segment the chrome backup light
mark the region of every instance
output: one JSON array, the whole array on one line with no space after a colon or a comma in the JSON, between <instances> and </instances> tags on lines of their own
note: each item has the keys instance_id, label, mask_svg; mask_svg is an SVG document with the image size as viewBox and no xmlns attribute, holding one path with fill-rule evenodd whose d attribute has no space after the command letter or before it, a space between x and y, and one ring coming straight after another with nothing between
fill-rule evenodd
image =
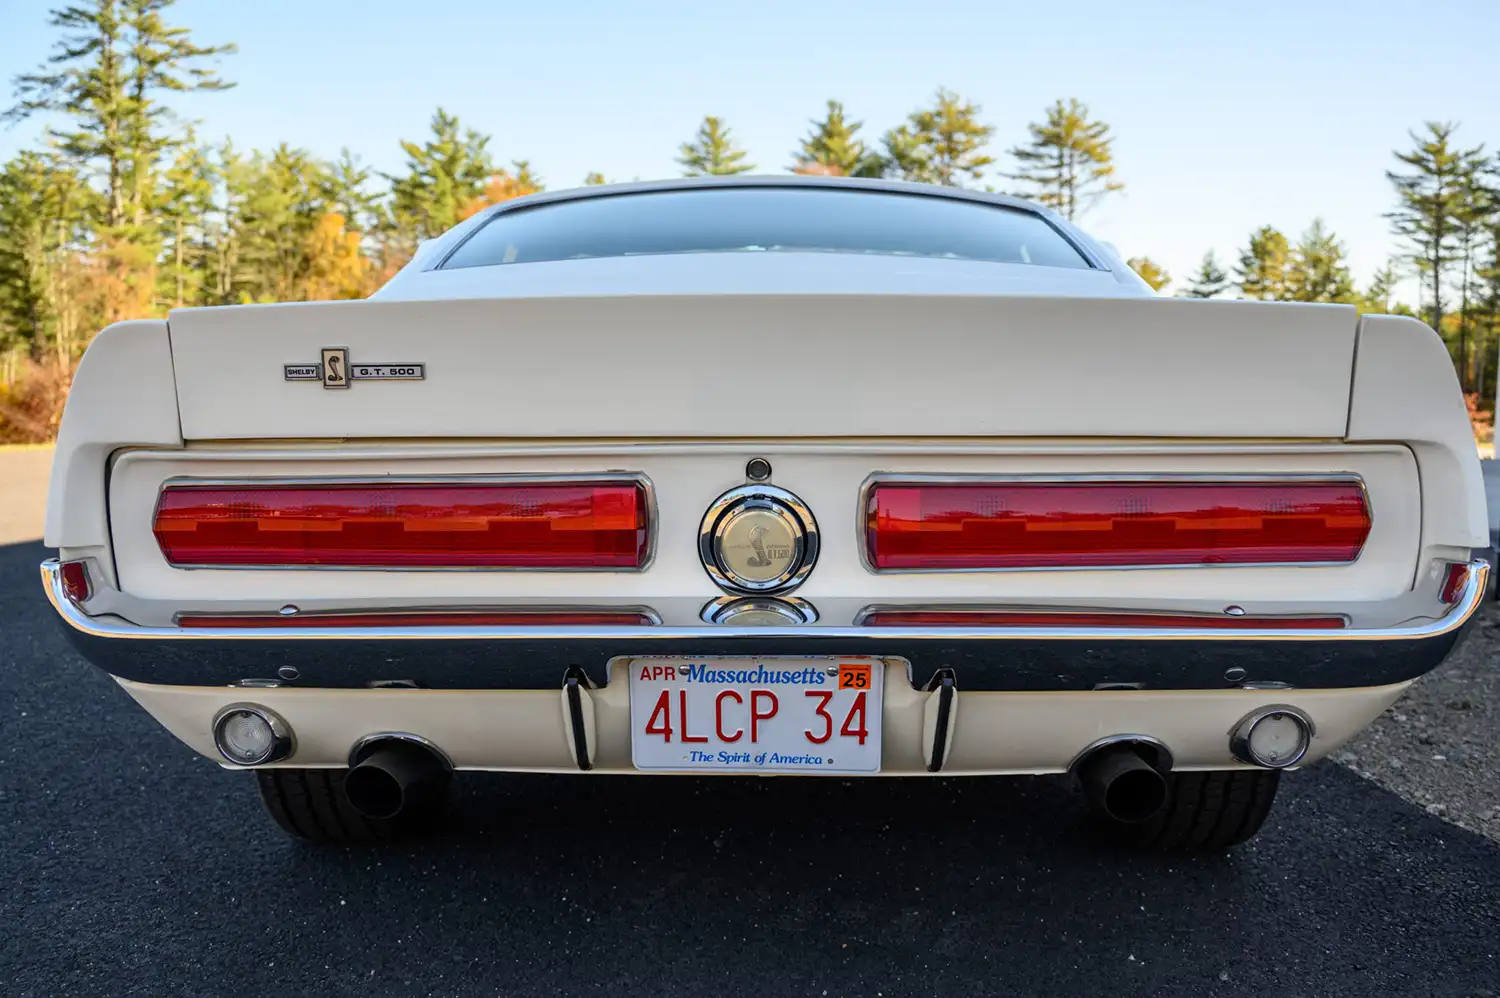
<instances>
[{"instance_id":1,"label":"chrome backup light","mask_svg":"<svg viewBox=\"0 0 1500 998\"><path fill-rule=\"evenodd\" d=\"M1241 721L1231 733L1230 746L1232 754L1241 761L1252 765L1276 769L1294 766L1304 757L1309 747L1313 729L1312 721L1295 708L1284 706L1269 706L1257 710Z\"/></svg>"},{"instance_id":2,"label":"chrome backup light","mask_svg":"<svg viewBox=\"0 0 1500 998\"><path fill-rule=\"evenodd\" d=\"M278 761L288 756L292 748L291 729L281 717L268 709L257 705L241 703L226 706L215 716L212 727L215 744L222 756L231 763L243 766L256 766Z\"/></svg>"}]
</instances>

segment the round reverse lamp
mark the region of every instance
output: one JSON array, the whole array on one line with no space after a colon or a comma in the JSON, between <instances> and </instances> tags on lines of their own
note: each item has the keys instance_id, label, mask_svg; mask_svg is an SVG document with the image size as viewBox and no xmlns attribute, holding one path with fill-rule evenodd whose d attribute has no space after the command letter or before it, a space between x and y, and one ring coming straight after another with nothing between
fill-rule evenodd
<instances>
[{"instance_id":1,"label":"round reverse lamp","mask_svg":"<svg viewBox=\"0 0 1500 998\"><path fill-rule=\"evenodd\" d=\"M1247 718L1236 728L1231 740L1232 753L1242 761L1266 768L1280 769L1295 765L1304 757L1309 747L1312 731L1310 722L1301 714L1285 708L1270 708L1259 711Z\"/></svg>"},{"instance_id":2,"label":"round reverse lamp","mask_svg":"<svg viewBox=\"0 0 1500 998\"><path fill-rule=\"evenodd\" d=\"M221 755L234 765L251 766L261 765L284 758L290 753L292 743L290 729L280 717L267 709L256 705L238 704L224 708L216 717L213 726L214 741Z\"/></svg>"}]
</instances>

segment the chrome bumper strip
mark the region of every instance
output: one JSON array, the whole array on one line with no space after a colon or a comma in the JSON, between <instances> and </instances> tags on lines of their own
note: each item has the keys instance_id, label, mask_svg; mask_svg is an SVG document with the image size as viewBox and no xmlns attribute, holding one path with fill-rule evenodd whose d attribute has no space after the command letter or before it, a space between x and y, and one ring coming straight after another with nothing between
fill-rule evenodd
<instances>
[{"instance_id":1,"label":"chrome bumper strip","mask_svg":"<svg viewBox=\"0 0 1500 998\"><path fill-rule=\"evenodd\" d=\"M923 687L940 668L954 669L959 690L1090 690L1102 685L1139 685L1151 689L1226 689L1249 683L1274 683L1303 688L1379 686L1415 678L1440 665L1487 592L1488 562L1476 560L1460 599L1440 617L1394 627L1333 630L1061 627L991 627L725 626L569 627L200 628L144 627L110 615L89 616L65 597L56 561L41 564L44 588L73 645L86 659L113 675L145 683L218 686L275 678L287 666L296 670L296 686L357 688L396 681L428 688L473 689L560 689L568 667L581 666L594 684L606 684L611 659L645 656L768 656L869 655L908 660L912 683Z\"/></svg>"}]
</instances>

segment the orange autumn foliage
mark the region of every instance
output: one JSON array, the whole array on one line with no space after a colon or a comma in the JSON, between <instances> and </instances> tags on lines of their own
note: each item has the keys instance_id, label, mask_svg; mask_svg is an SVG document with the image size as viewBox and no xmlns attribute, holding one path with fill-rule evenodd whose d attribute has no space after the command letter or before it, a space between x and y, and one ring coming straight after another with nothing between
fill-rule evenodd
<instances>
[{"instance_id":1,"label":"orange autumn foliage","mask_svg":"<svg viewBox=\"0 0 1500 998\"><path fill-rule=\"evenodd\" d=\"M67 394L76 366L76 361L70 359L50 359L44 362L26 360L14 380L7 384L0 384L0 443L45 443L55 439L62 415Z\"/></svg>"},{"instance_id":2,"label":"orange autumn foliage","mask_svg":"<svg viewBox=\"0 0 1500 998\"><path fill-rule=\"evenodd\" d=\"M826 164L808 160L804 160L799 162L792 172L799 175L841 177L848 175L842 168L834 164Z\"/></svg>"},{"instance_id":3,"label":"orange autumn foliage","mask_svg":"<svg viewBox=\"0 0 1500 998\"><path fill-rule=\"evenodd\" d=\"M154 249L123 236L108 235L101 238L98 247L89 255L86 267L87 295L99 329L121 320L141 318L152 314L157 270Z\"/></svg>"},{"instance_id":4,"label":"orange autumn foliage","mask_svg":"<svg viewBox=\"0 0 1500 998\"><path fill-rule=\"evenodd\" d=\"M312 301L363 298L375 288L374 267L362 251L362 238L358 232L349 231L342 214L330 212L322 215L305 241L306 273L303 281L302 298Z\"/></svg>"},{"instance_id":5,"label":"orange autumn foliage","mask_svg":"<svg viewBox=\"0 0 1500 998\"><path fill-rule=\"evenodd\" d=\"M1464 393L1464 399L1469 418L1477 441L1482 443L1490 441L1493 437L1494 428L1493 424L1494 414L1492 410L1483 410L1479 408L1479 392Z\"/></svg>"}]
</instances>

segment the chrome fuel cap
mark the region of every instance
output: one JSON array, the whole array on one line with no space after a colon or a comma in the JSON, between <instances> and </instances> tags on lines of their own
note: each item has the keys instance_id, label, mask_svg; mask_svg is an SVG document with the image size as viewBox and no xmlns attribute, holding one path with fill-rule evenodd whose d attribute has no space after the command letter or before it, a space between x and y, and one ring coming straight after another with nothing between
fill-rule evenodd
<instances>
[{"instance_id":1,"label":"chrome fuel cap","mask_svg":"<svg viewBox=\"0 0 1500 998\"><path fill-rule=\"evenodd\" d=\"M760 594L786 592L801 584L814 566L818 552L818 527L809 509L794 494L773 486L752 483L723 493L709 508L700 526L699 553L707 572L722 589L737 593Z\"/></svg>"}]
</instances>

